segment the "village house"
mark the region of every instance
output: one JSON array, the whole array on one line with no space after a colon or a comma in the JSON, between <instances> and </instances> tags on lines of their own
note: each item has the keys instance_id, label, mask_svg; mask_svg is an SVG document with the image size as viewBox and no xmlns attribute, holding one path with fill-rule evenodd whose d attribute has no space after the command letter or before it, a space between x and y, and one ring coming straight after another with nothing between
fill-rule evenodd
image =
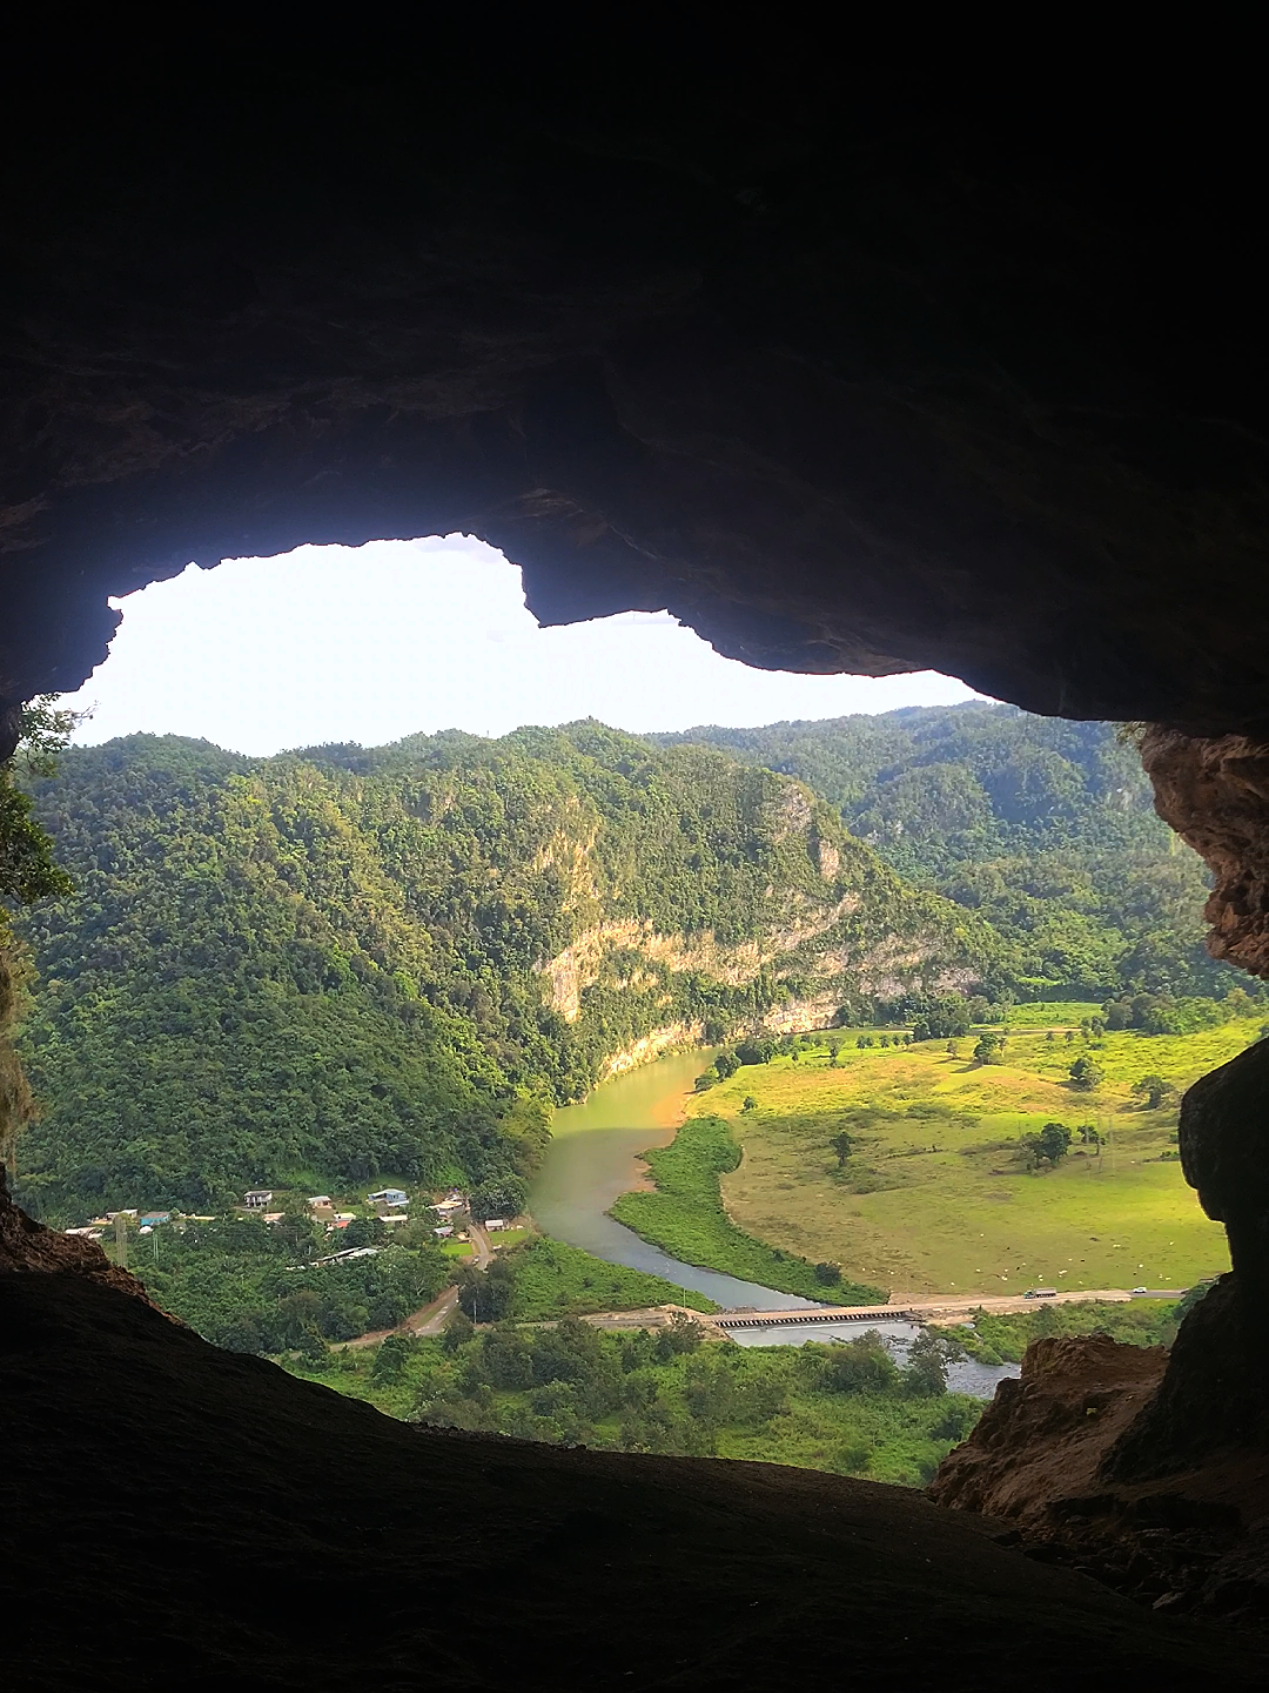
<instances>
[{"instance_id":1,"label":"village house","mask_svg":"<svg viewBox=\"0 0 1269 1693\"><path fill-rule=\"evenodd\" d=\"M390 1187L371 1194L367 1196L367 1203L377 1206L398 1209L409 1205L409 1199L405 1192L399 1189Z\"/></svg>"},{"instance_id":2,"label":"village house","mask_svg":"<svg viewBox=\"0 0 1269 1693\"><path fill-rule=\"evenodd\" d=\"M243 1201L245 1209L264 1211L269 1206L273 1199L273 1194L271 1190L256 1189L247 1191Z\"/></svg>"}]
</instances>

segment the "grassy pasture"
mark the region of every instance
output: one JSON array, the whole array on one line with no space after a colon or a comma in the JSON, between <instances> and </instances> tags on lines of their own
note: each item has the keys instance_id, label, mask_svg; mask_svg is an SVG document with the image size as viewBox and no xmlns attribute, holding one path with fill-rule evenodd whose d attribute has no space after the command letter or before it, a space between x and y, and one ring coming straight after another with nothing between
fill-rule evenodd
<instances>
[{"instance_id":1,"label":"grassy pasture","mask_svg":"<svg viewBox=\"0 0 1269 1693\"><path fill-rule=\"evenodd\" d=\"M964 1037L954 1058L944 1042L859 1050L848 1040L831 1068L826 1046L750 1067L688 1103L689 1116L723 1115L745 1150L739 1167L721 1177L726 1215L745 1233L790 1254L837 1261L848 1280L882 1285L894 1294L1018 1292L1034 1285L1080 1288L1182 1287L1229 1267L1223 1230L1204 1217L1175 1157L1176 1103L1153 1112L1142 1110L1130 1089L1142 1077L1157 1073L1180 1089L1242 1050L1260 1033L1256 1017L1184 1037L1118 1032L1093 1045L1065 1039L1065 1030L1011 1026L1004 1065L978 1066L970 1059L975 1037ZM1095 1125L1106 1141L1098 1157L1078 1145L1055 1171L1027 1173L1020 1141L1051 1121ZM1067 1079L1071 1062L1086 1051L1107 1073L1096 1092L1077 1092ZM842 1167L828 1142L843 1127L856 1137L853 1152ZM741 1110L747 1096L758 1108Z\"/></svg>"}]
</instances>

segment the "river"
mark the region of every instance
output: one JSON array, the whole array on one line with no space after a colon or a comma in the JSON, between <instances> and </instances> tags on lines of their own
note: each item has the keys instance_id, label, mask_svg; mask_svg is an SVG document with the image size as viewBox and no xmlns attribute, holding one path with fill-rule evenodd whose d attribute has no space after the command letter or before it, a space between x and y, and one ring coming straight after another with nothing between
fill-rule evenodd
<instances>
[{"instance_id":1,"label":"river","mask_svg":"<svg viewBox=\"0 0 1269 1693\"><path fill-rule=\"evenodd\" d=\"M606 1214L619 1195L643 1184L647 1174L638 1154L673 1140L696 1076L710 1063L710 1053L697 1050L672 1054L601 1084L584 1103L559 1110L552 1122L552 1139L531 1189L528 1209L543 1232L605 1260L652 1273L682 1288L703 1293L725 1309L814 1309L812 1301L676 1260ZM862 1325L842 1323L738 1331L733 1338L741 1345L800 1345L809 1340L858 1339ZM949 1386L955 1391L989 1399L999 1379L1019 1374L1017 1365L992 1367L964 1360L949 1368ZM912 1323L898 1321L873 1324L900 1361L920 1330Z\"/></svg>"},{"instance_id":2,"label":"river","mask_svg":"<svg viewBox=\"0 0 1269 1693\"><path fill-rule=\"evenodd\" d=\"M552 1139L529 1194L529 1209L542 1231L605 1260L661 1276L677 1286L705 1294L723 1308L812 1309L815 1302L677 1261L606 1214L619 1195L643 1184L647 1173L637 1154L672 1141L696 1077L710 1062L710 1053L698 1050L672 1054L601 1084L584 1103L559 1110L552 1121Z\"/></svg>"}]
</instances>

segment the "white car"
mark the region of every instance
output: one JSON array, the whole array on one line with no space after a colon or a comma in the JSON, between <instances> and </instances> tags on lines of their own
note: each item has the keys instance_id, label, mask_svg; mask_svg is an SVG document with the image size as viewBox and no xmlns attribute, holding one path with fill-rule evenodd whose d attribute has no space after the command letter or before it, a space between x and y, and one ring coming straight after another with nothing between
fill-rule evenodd
<instances>
[{"instance_id":1,"label":"white car","mask_svg":"<svg viewBox=\"0 0 1269 1693\"><path fill-rule=\"evenodd\" d=\"M1132 1294L1137 1295L1143 1295L1148 1293L1149 1291L1145 1286L1138 1286L1131 1290Z\"/></svg>"}]
</instances>

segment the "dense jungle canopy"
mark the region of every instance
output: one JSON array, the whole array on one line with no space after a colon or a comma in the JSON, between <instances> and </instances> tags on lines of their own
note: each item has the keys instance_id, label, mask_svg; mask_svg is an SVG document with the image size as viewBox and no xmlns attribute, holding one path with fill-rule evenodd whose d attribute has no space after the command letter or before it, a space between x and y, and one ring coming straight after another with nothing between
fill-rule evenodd
<instances>
[{"instance_id":1,"label":"dense jungle canopy","mask_svg":"<svg viewBox=\"0 0 1269 1693\"><path fill-rule=\"evenodd\" d=\"M589 722L486 740L452 731L376 749L332 745L256 760L183 738L136 736L64 753L59 770L28 769L22 784L74 890L57 883L15 920L19 971L35 981L17 1039L41 1112L22 1138L17 1172L23 1201L52 1218L111 1203L219 1207L248 1185L376 1178L483 1185L513 1208L546 1140L551 1106L581 1096L636 1041L728 1037L748 1029L909 1016L949 989L1001 998L1220 993L1235 979L1202 950L1203 866L1155 817L1134 751L1111 726L1033 718L1009 707L971 706L641 739Z\"/></svg>"},{"instance_id":2,"label":"dense jungle canopy","mask_svg":"<svg viewBox=\"0 0 1269 1693\"><path fill-rule=\"evenodd\" d=\"M839 809L847 827L911 882L938 892L986 918L1008 943L1021 989L1099 999L1127 993L1220 994L1247 982L1237 971L1208 957L1203 945L1207 875L1201 860L1158 818L1132 737L1117 725L1032 716L1007 705L970 703L748 729L696 728L679 735L649 736L660 745L712 745L735 758L800 778Z\"/></svg>"},{"instance_id":3,"label":"dense jungle canopy","mask_svg":"<svg viewBox=\"0 0 1269 1693\"><path fill-rule=\"evenodd\" d=\"M43 1113L24 1135L17 1171L23 1202L54 1218L102 1205L220 1206L250 1184L386 1178L502 1185L513 1203L544 1144L551 1105L585 1093L610 1057L648 1035L717 1038L802 1004L808 1017L865 1016L954 986L1000 992L1013 977L1009 945L978 915L906 882L802 784L704 747L659 748L588 721L563 730L523 729L495 743L458 733L412 737L387 748L323 747L258 761L182 738L137 736L66 752L57 775L32 781L36 811L76 892L37 903L17 925L39 979L19 1044Z\"/></svg>"}]
</instances>

